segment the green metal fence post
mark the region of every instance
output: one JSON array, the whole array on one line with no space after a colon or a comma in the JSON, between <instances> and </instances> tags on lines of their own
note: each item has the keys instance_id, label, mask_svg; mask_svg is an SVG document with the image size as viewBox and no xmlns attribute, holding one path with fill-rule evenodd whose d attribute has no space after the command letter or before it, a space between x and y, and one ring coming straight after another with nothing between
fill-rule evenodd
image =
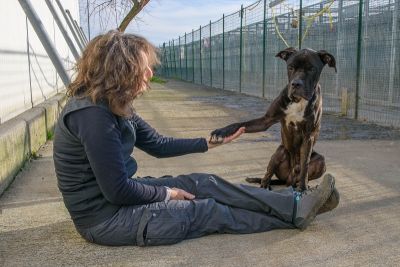
<instances>
[{"instance_id":1,"label":"green metal fence post","mask_svg":"<svg viewBox=\"0 0 400 267\"><path fill-rule=\"evenodd\" d=\"M175 73L175 69L174 65L175 67L174 57L173 42L173 40L171 40L170 43L170 50L171 66L171 77L174 77Z\"/></svg>"},{"instance_id":2,"label":"green metal fence post","mask_svg":"<svg viewBox=\"0 0 400 267\"><path fill-rule=\"evenodd\" d=\"M169 40L168 43L169 43L168 46L168 52L169 68L170 73L169 76L172 77L173 77L173 71L174 73L173 66L173 55L172 44L172 40Z\"/></svg>"},{"instance_id":3,"label":"green metal fence post","mask_svg":"<svg viewBox=\"0 0 400 267\"><path fill-rule=\"evenodd\" d=\"M165 68L165 62L169 62L168 61L166 58L165 42L163 42L163 54L162 52L163 56L163 62L164 60L163 67L164 65L163 70L163 75L165 76L168 76L168 74L166 75L166 71L168 69L168 65L166 70Z\"/></svg>"},{"instance_id":4,"label":"green metal fence post","mask_svg":"<svg viewBox=\"0 0 400 267\"><path fill-rule=\"evenodd\" d=\"M183 79L182 70L182 64L181 49L181 38L180 35L178 40L179 40L178 44L179 42L179 52L178 50L179 62L180 74L180 78Z\"/></svg>"},{"instance_id":5,"label":"green metal fence post","mask_svg":"<svg viewBox=\"0 0 400 267\"><path fill-rule=\"evenodd\" d=\"M174 77L178 76L177 75L177 69L176 58L176 54L174 40L172 40L172 46L173 54L174 70Z\"/></svg>"},{"instance_id":6,"label":"green metal fence post","mask_svg":"<svg viewBox=\"0 0 400 267\"><path fill-rule=\"evenodd\" d=\"M223 13L223 27L222 44L222 76L222 88L225 89L225 16Z\"/></svg>"},{"instance_id":7,"label":"green metal fence post","mask_svg":"<svg viewBox=\"0 0 400 267\"><path fill-rule=\"evenodd\" d=\"M172 66L173 61L172 60L171 45L171 41L169 41L168 51L169 57L169 77L172 77L172 68L173 64Z\"/></svg>"},{"instance_id":8,"label":"green metal fence post","mask_svg":"<svg viewBox=\"0 0 400 267\"><path fill-rule=\"evenodd\" d=\"M299 49L301 49L302 43L302 29L303 13L303 5L302 0L300 0L299 15L299 37L298 41L299 45Z\"/></svg>"},{"instance_id":9,"label":"green metal fence post","mask_svg":"<svg viewBox=\"0 0 400 267\"><path fill-rule=\"evenodd\" d=\"M209 33L209 37L210 57L209 56L210 62L210 87L212 87L212 39L211 35L212 33L211 29L212 23L211 25L211 21L210 19L209 28L210 28Z\"/></svg>"},{"instance_id":10,"label":"green metal fence post","mask_svg":"<svg viewBox=\"0 0 400 267\"><path fill-rule=\"evenodd\" d=\"M168 66L168 76L171 77L170 62L171 62L170 47L170 41L168 41L169 45L168 43L168 50L167 48L168 52L167 54Z\"/></svg>"},{"instance_id":11,"label":"green metal fence post","mask_svg":"<svg viewBox=\"0 0 400 267\"><path fill-rule=\"evenodd\" d=\"M389 67L390 65L389 78L389 90L388 97L389 103L393 103L394 101L394 91L395 87L394 84L396 73L395 75L396 66L395 68L396 63L394 62L399 62L398 53L399 52L396 53L400 47L396 47L396 40L399 40L398 34L399 32L398 27L398 20L400 12L400 1L395 1L397 2L393 3L394 7L392 19L391 41L390 58L390 62Z\"/></svg>"},{"instance_id":12,"label":"green metal fence post","mask_svg":"<svg viewBox=\"0 0 400 267\"><path fill-rule=\"evenodd\" d=\"M194 61L195 63L194 56L194 31L192 28L192 81L194 84L194 76L195 78L194 74L195 76L194 71Z\"/></svg>"},{"instance_id":13,"label":"green metal fence post","mask_svg":"<svg viewBox=\"0 0 400 267\"><path fill-rule=\"evenodd\" d=\"M202 30L201 32L202 28L200 24L200 29L199 27L200 33L199 43L199 47L200 63L200 84L203 84L202 73L202 52L201 45L202 39L201 41L202 37Z\"/></svg>"},{"instance_id":14,"label":"green metal fence post","mask_svg":"<svg viewBox=\"0 0 400 267\"><path fill-rule=\"evenodd\" d=\"M354 117L357 121L358 118L359 100L360 78L361 66L361 58L362 38L362 26L363 6L363 0L360 0L359 5L359 9L358 30L357 51L357 61L356 78L356 82L355 103L355 110Z\"/></svg>"},{"instance_id":15,"label":"green metal fence post","mask_svg":"<svg viewBox=\"0 0 400 267\"><path fill-rule=\"evenodd\" d=\"M167 42L169 43L168 46L167 52L168 68L168 76L170 77L172 76L171 59L170 43L170 41Z\"/></svg>"},{"instance_id":16,"label":"green metal fence post","mask_svg":"<svg viewBox=\"0 0 400 267\"><path fill-rule=\"evenodd\" d=\"M184 48L185 64L185 77L187 82L188 78L188 68L187 70L188 64L187 66L188 61L187 48L187 35L185 31L185 44Z\"/></svg>"},{"instance_id":17,"label":"green metal fence post","mask_svg":"<svg viewBox=\"0 0 400 267\"><path fill-rule=\"evenodd\" d=\"M240 57L239 76L239 92L241 92L242 86L242 41L243 43L242 37L243 17L243 5L241 5L240 18L241 18L240 23Z\"/></svg>"},{"instance_id":18,"label":"green metal fence post","mask_svg":"<svg viewBox=\"0 0 400 267\"><path fill-rule=\"evenodd\" d=\"M263 20L263 55L262 72L262 96L264 99L265 95L265 69L266 51L266 0L264 0Z\"/></svg>"}]
</instances>

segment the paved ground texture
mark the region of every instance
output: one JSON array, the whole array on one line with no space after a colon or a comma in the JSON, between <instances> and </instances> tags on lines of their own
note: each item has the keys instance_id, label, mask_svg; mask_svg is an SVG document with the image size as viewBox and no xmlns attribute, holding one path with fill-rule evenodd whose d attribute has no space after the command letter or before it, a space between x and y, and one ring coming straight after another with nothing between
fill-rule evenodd
<instances>
[{"instance_id":1,"label":"paved ground texture","mask_svg":"<svg viewBox=\"0 0 400 267\"><path fill-rule=\"evenodd\" d=\"M0 199L0 266L201 266L400 266L400 134L398 130L358 122L324 114L322 133L316 149L326 157L328 171L336 177L336 183L341 195L341 203L334 211L320 216L303 232L296 230L277 230L264 233L245 235L212 235L198 239L185 241L174 246L140 248L136 247L105 247L87 243L76 233L58 192L52 158L52 142L47 143L40 152L40 157L27 164L11 186ZM137 112L163 134L179 137L190 137L207 136L211 130L239 120L254 118L264 113L269 103L262 99L170 80L166 85L153 85L153 89L136 103ZM269 158L279 143L279 127L274 127L269 131L256 134L248 134L231 144L216 148L206 153L168 159L155 159L139 151L135 151L140 167L138 175L160 176L164 174L175 175L194 172L210 172L215 173L233 182L242 182L245 176L263 176Z\"/></svg>"}]
</instances>

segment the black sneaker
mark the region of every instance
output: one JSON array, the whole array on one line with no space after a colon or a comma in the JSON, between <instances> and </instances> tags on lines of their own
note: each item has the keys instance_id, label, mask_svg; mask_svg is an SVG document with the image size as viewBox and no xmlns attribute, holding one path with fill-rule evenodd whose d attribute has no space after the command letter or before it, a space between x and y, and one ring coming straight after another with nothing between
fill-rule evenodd
<instances>
[{"instance_id":1,"label":"black sneaker","mask_svg":"<svg viewBox=\"0 0 400 267\"><path fill-rule=\"evenodd\" d=\"M334 209L338 206L340 199L340 195L337 189L335 187L327 200L319 210L318 209L317 215L330 211Z\"/></svg>"},{"instance_id":2,"label":"black sneaker","mask_svg":"<svg viewBox=\"0 0 400 267\"><path fill-rule=\"evenodd\" d=\"M294 225L299 229L304 230L314 219L318 211L324 204L332 193L334 186L334 178L331 174L326 174L323 178L322 182L314 188L309 189L302 192L295 192L295 203L293 221Z\"/></svg>"}]
</instances>

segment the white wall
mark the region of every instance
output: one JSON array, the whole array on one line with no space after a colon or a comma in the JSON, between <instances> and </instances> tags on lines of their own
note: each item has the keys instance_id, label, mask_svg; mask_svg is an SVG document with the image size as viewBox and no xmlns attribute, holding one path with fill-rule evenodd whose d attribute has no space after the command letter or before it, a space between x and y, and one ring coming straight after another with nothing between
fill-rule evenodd
<instances>
[{"instance_id":1,"label":"white wall","mask_svg":"<svg viewBox=\"0 0 400 267\"><path fill-rule=\"evenodd\" d=\"M0 4L0 106L0 124L12 118L26 110L37 104L42 102L63 89L63 85L61 80L52 64L29 21L26 25L26 18L25 14L17 0L2 0ZM63 58L67 69L71 70L73 66L72 64L75 60L49 10L44 0L30 0L42 22L61 58ZM61 0L64 9L69 9L74 19L79 22L79 15L78 0L72 0L66 1ZM54 8L58 13L61 20L78 50L79 49L68 27L66 22L54 0L52 0ZM29 36L30 58L30 68L28 63L27 44L27 35Z\"/></svg>"}]
</instances>

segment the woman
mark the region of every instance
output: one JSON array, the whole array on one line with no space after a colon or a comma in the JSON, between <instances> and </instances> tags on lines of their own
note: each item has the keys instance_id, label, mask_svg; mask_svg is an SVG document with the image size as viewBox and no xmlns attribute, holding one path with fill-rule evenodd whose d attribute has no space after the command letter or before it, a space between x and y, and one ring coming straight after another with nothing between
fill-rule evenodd
<instances>
[{"instance_id":1,"label":"woman","mask_svg":"<svg viewBox=\"0 0 400 267\"><path fill-rule=\"evenodd\" d=\"M212 233L249 233L265 231L277 228L305 228L314 218L317 212L330 196L334 186L333 177L326 177L319 187L305 193L296 193L290 187L278 193L244 185L238 186L231 184L215 175L207 174L192 174L175 177L149 178L132 178L137 170L137 163L132 156L133 148L136 147L156 157L170 157L193 153L204 152L218 145L208 142L205 138L185 139L176 139L162 136L135 113L131 102L147 89L149 80L153 75L152 68L158 61L155 48L143 38L130 34L124 34L117 31L111 31L106 34L98 36L89 43L77 65L77 74L68 89L69 100L63 110L56 127L54 143L54 160L59 188L63 196L64 202L79 233L88 241L106 245L155 245L176 243L186 238L193 238ZM246 130L242 127L237 133L223 140L222 144L228 143L242 134Z\"/></svg>"}]
</instances>

